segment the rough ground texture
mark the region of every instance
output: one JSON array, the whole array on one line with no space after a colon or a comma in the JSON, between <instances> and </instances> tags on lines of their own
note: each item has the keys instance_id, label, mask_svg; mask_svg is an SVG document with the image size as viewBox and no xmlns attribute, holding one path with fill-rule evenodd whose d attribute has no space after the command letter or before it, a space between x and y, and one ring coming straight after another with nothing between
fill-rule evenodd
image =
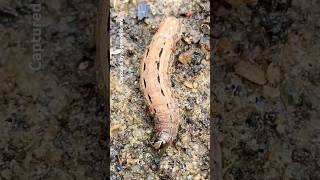
<instances>
[{"instance_id":1,"label":"rough ground texture","mask_svg":"<svg viewBox=\"0 0 320 180\"><path fill-rule=\"evenodd\" d=\"M255 179L308 179L313 180L320 179L320 143L319 139L320 127L320 116L319 112L320 104L319 84L320 40L319 32L320 24L320 2L316 0L306 2L301 0L227 0L216 4L214 24L214 58L215 68L212 70L214 74L214 88L212 89L214 101L213 109L215 116L215 121L220 131L220 137L222 152L224 179L232 180Z\"/></svg>"},{"instance_id":2,"label":"rough ground texture","mask_svg":"<svg viewBox=\"0 0 320 180\"><path fill-rule=\"evenodd\" d=\"M115 5L111 8L111 70L111 166L111 179L209 179L209 101L209 71L210 67L209 54L209 1L203 2L188 1L186 4L179 1L167 1L163 4L159 2L150 3L150 15L144 21L138 22L136 15L136 4L130 2L123 7ZM162 152L157 151L151 146L155 140L155 130L153 120L150 116L139 87L139 71L143 53L157 30L160 23L168 14L181 19L186 27L186 32L177 46L171 80L174 92L182 117L182 124L175 144ZM126 14L122 26L117 20L121 14ZM186 17L188 10L192 10L192 16ZM121 32L123 28L123 38L120 39ZM121 53L120 42L124 47Z\"/></svg>"},{"instance_id":3,"label":"rough ground texture","mask_svg":"<svg viewBox=\"0 0 320 180\"><path fill-rule=\"evenodd\" d=\"M320 22L320 5L318 0L305 1L301 0L222 0L215 2L213 36L216 45L212 47L215 68L211 70L214 75L212 92L214 100L213 110L215 115L214 121L220 132L219 139L221 141L224 179L232 180L255 179L305 179L316 180L320 179L320 140L319 94L320 76L319 72L320 40L319 34ZM42 42L44 49L41 60L41 70L35 71L28 66L32 59L32 11L30 7L31 1L8 0L0 2L0 144L0 179L104 179L107 166L105 136L105 123L102 102L97 98L94 67L95 49L94 28L98 1L67 0L46 0L42 5ZM118 55L113 55L111 65L112 74L113 110L111 160L112 179L176 179L208 179L209 95L208 89L209 65L205 48L208 41L206 26L209 8L208 2L191 1L196 5L187 6L151 5L151 14L146 22L138 23L134 14L135 2L129 2L124 25L126 47L124 62L125 82L119 85L119 67L117 63ZM151 146L154 136L152 119L148 115L147 111L138 87L138 70L141 56L165 13L171 13L184 20L189 32L177 47L176 60L182 53L191 51L191 61L188 53L180 58L183 63L177 61L174 67L172 80L183 117L183 121L176 145L163 153L156 152ZM119 11L115 2L111 11L112 43L115 50L119 47L118 30L119 25L114 19ZM180 15L189 9L193 9L193 15L188 18ZM193 82L197 82L198 86L194 86Z\"/></svg>"},{"instance_id":4,"label":"rough ground texture","mask_svg":"<svg viewBox=\"0 0 320 180\"><path fill-rule=\"evenodd\" d=\"M0 80L0 179L12 180L41 179L59 179L63 180L82 179L104 179L107 166L105 146L103 142L103 129L105 122L102 105L97 98L95 87L95 71L93 67L95 55L94 28L96 19L97 1L76 1L49 0L42 4L41 13L42 37L41 41L43 48L40 70L36 71L28 66L32 61L32 26L33 22L32 17L31 1L10 1L0 2Z\"/></svg>"}]
</instances>

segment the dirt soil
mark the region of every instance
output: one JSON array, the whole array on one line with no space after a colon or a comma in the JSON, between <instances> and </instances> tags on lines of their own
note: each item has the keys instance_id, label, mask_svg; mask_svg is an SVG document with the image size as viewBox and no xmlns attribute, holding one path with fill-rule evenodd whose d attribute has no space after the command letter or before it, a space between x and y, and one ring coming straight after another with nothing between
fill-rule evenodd
<instances>
[{"instance_id":1,"label":"dirt soil","mask_svg":"<svg viewBox=\"0 0 320 180\"><path fill-rule=\"evenodd\" d=\"M214 2L213 36L215 44L211 49L214 66L211 93L214 103L211 109L214 115L213 120L219 132L217 137L221 143L223 175L226 180L277 179L305 179L316 180L320 179L320 86L320 33L320 2L316 0L305 1L298 0L220 0ZM31 68L34 29L32 15L35 13L30 6L33 1L9 0L0 2L0 179L78 179L105 179L108 166L104 108L103 101L98 97L94 66L95 54L95 43L94 30L98 1L67 0L47 0L41 4L41 42L43 47L40 69ZM116 1L112 1L110 24L111 32L111 112L111 179L209 179L209 130L210 126L209 111L209 75L210 71L209 42L209 1L168 1L162 5L157 1L150 1L151 11L149 17L144 21L138 23L136 15L136 1L127 1L125 8L121 9ZM139 75L138 71L142 55L162 19L170 13L183 21L187 28L187 32L179 43L176 50L176 61L173 68L172 83L183 119L177 142L164 152L155 151L151 144L155 140L153 122L147 111L138 83ZM115 20L121 11L127 13L123 23L124 41L123 64L119 60L119 24ZM119 71L124 71L124 82L120 83Z\"/></svg>"},{"instance_id":2,"label":"dirt soil","mask_svg":"<svg viewBox=\"0 0 320 180\"><path fill-rule=\"evenodd\" d=\"M213 50L214 54L213 85L212 89L214 101L212 109L215 116L214 120L219 129L222 152L224 179L230 180L267 179L277 180L282 179L309 179L315 180L320 179L320 120L320 89L319 84L320 76L320 54L319 50L320 46L320 2L315 0L306 2L301 0L227 0L216 5L214 13L214 37L215 45Z\"/></svg>"},{"instance_id":3,"label":"dirt soil","mask_svg":"<svg viewBox=\"0 0 320 180\"><path fill-rule=\"evenodd\" d=\"M209 106L210 100L209 96L210 64L209 43L210 21L209 2L188 1L188 4L181 1L167 1L163 3L159 1L149 2L150 10L149 17L141 21L137 21L136 4L130 2L122 7L115 4L111 9L110 39L111 47L111 160L111 179L209 179L209 144L210 132ZM182 124L175 144L164 151L156 151L152 145L155 140L155 131L154 125L139 87L139 72L142 56L163 19L170 15L179 18L185 26L186 32L177 46L175 53L175 60L171 80L174 92L182 117ZM126 14L122 25L117 21L122 14ZM123 38L120 32L123 31ZM191 11L192 15L187 13Z\"/></svg>"},{"instance_id":4,"label":"dirt soil","mask_svg":"<svg viewBox=\"0 0 320 180\"><path fill-rule=\"evenodd\" d=\"M41 22L31 18L38 12L32 10L32 1L17 1L10 0L0 2L0 52L1 56L0 63L0 145L0 179L10 180L41 179L59 179L63 180L82 179L105 179L108 165L106 146L103 142L103 130L105 119L102 103L98 98L96 91L95 72L94 68L95 50L94 28L96 20L97 1L76 1L54 0L42 1L41 16ZM41 42L43 50L41 54L41 66L39 70L31 67L33 52L33 36L35 35L33 23L41 24Z\"/></svg>"}]
</instances>

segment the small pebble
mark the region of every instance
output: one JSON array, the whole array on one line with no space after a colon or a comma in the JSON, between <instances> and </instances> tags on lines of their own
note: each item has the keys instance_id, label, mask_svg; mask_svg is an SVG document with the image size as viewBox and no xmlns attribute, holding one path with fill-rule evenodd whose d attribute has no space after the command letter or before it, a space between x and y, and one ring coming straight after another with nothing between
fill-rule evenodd
<instances>
[{"instance_id":1,"label":"small pebble","mask_svg":"<svg viewBox=\"0 0 320 180\"><path fill-rule=\"evenodd\" d=\"M191 62L192 58L192 53L188 51L187 52L181 53L178 59L180 63L181 62L183 64L187 64Z\"/></svg>"},{"instance_id":2,"label":"small pebble","mask_svg":"<svg viewBox=\"0 0 320 180\"><path fill-rule=\"evenodd\" d=\"M194 179L195 180L201 180L202 178L199 174L195 176Z\"/></svg>"},{"instance_id":3,"label":"small pebble","mask_svg":"<svg viewBox=\"0 0 320 180\"><path fill-rule=\"evenodd\" d=\"M182 145L185 147L188 147L189 144L191 139L190 140L190 136L187 134L183 134L181 138Z\"/></svg>"},{"instance_id":4,"label":"small pebble","mask_svg":"<svg viewBox=\"0 0 320 180\"><path fill-rule=\"evenodd\" d=\"M110 129L110 134L112 135L117 132L118 132L121 126L118 124L111 126Z\"/></svg>"},{"instance_id":5,"label":"small pebble","mask_svg":"<svg viewBox=\"0 0 320 180\"><path fill-rule=\"evenodd\" d=\"M150 12L150 8L148 4L147 5L147 1L143 0L140 0L137 7L137 14L138 20L142 20L144 18L148 17Z\"/></svg>"},{"instance_id":6,"label":"small pebble","mask_svg":"<svg viewBox=\"0 0 320 180\"><path fill-rule=\"evenodd\" d=\"M121 171L122 171L123 167L120 165L119 165L116 167L118 172Z\"/></svg>"},{"instance_id":7,"label":"small pebble","mask_svg":"<svg viewBox=\"0 0 320 180\"><path fill-rule=\"evenodd\" d=\"M83 70L87 69L89 65L89 61L83 61L85 62L81 62L78 67L79 70Z\"/></svg>"},{"instance_id":8,"label":"small pebble","mask_svg":"<svg viewBox=\"0 0 320 180\"><path fill-rule=\"evenodd\" d=\"M110 54L112 55L116 55L121 53L123 51L120 49L115 49L117 50L111 49Z\"/></svg>"},{"instance_id":9,"label":"small pebble","mask_svg":"<svg viewBox=\"0 0 320 180\"><path fill-rule=\"evenodd\" d=\"M278 88L276 88L266 85L267 86L263 86L263 94L265 97L274 98L278 97L280 96L280 92Z\"/></svg>"},{"instance_id":10,"label":"small pebble","mask_svg":"<svg viewBox=\"0 0 320 180\"><path fill-rule=\"evenodd\" d=\"M190 34L192 38L192 42L194 43L198 43L200 41L201 37L200 33L198 32L200 31L190 30Z\"/></svg>"},{"instance_id":11,"label":"small pebble","mask_svg":"<svg viewBox=\"0 0 320 180\"><path fill-rule=\"evenodd\" d=\"M194 82L193 84L193 88L196 89L198 87L198 83Z\"/></svg>"},{"instance_id":12,"label":"small pebble","mask_svg":"<svg viewBox=\"0 0 320 180\"><path fill-rule=\"evenodd\" d=\"M268 66L267 73L267 78L269 83L274 87L278 85L280 83L281 79L281 72L279 67L272 63Z\"/></svg>"},{"instance_id":13,"label":"small pebble","mask_svg":"<svg viewBox=\"0 0 320 180\"><path fill-rule=\"evenodd\" d=\"M252 63L245 61L240 61L235 67L235 72L242 77L252 82L257 84L262 85L266 83L266 79L264 71L258 66Z\"/></svg>"},{"instance_id":14,"label":"small pebble","mask_svg":"<svg viewBox=\"0 0 320 180\"><path fill-rule=\"evenodd\" d=\"M188 43L186 44L191 44L192 43L192 39L189 37L183 37L184 42Z\"/></svg>"},{"instance_id":15,"label":"small pebble","mask_svg":"<svg viewBox=\"0 0 320 180\"><path fill-rule=\"evenodd\" d=\"M193 83L189 81L185 81L184 84L185 86L191 89L193 88Z\"/></svg>"},{"instance_id":16,"label":"small pebble","mask_svg":"<svg viewBox=\"0 0 320 180\"><path fill-rule=\"evenodd\" d=\"M210 26L207 24L202 24L201 26L201 30L204 34L209 35L210 33Z\"/></svg>"},{"instance_id":17,"label":"small pebble","mask_svg":"<svg viewBox=\"0 0 320 180\"><path fill-rule=\"evenodd\" d=\"M145 18L144 21L145 24L149 25L151 22L148 18Z\"/></svg>"},{"instance_id":18,"label":"small pebble","mask_svg":"<svg viewBox=\"0 0 320 180\"><path fill-rule=\"evenodd\" d=\"M136 164L136 160L134 159L127 159L127 162L129 165Z\"/></svg>"}]
</instances>

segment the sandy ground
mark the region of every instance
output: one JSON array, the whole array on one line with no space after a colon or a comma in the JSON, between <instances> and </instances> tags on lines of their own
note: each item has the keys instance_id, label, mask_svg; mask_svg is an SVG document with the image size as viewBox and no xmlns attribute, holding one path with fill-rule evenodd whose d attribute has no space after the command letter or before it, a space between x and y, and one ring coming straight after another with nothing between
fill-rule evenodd
<instances>
[{"instance_id":1,"label":"sandy ground","mask_svg":"<svg viewBox=\"0 0 320 180\"><path fill-rule=\"evenodd\" d=\"M178 1L169 1L163 4L156 1L150 4L150 16L143 21L138 22L136 16L136 5L129 3L123 8L115 6L111 9L111 77L111 157L112 164L111 169L111 179L208 179L209 169L209 101L209 79L210 60L209 51L205 47L209 48L209 2L198 3L193 1L186 3ZM171 80L182 117L182 123L175 146L171 146L163 152L156 151L152 146L155 136L153 121L149 114L141 92L139 88L139 72L142 55L149 44L161 21L169 14L181 19L186 27L186 33L178 44L175 55L175 59L181 59L175 62ZM123 25L116 21L120 13L126 13ZM190 9L193 13L191 17L184 16ZM120 41L123 45L124 51L120 52ZM121 29L123 29L123 38L120 37Z\"/></svg>"},{"instance_id":2,"label":"sandy ground","mask_svg":"<svg viewBox=\"0 0 320 180\"><path fill-rule=\"evenodd\" d=\"M213 88L214 105L212 109L216 115L215 120L220 130L224 175L224 179L314 179L320 179L319 158L319 134L320 130L319 121L319 97L319 56L320 38L319 33L320 1L314 1L306 2L298 0L287 1L263 0L256 1L228 0L229 3L221 4L215 11L215 18L214 37L216 44L214 48L215 56L215 62Z\"/></svg>"},{"instance_id":3,"label":"sandy ground","mask_svg":"<svg viewBox=\"0 0 320 180\"><path fill-rule=\"evenodd\" d=\"M306 2L302 0L223 0L215 2L213 36L216 45L212 48L215 68L210 70L214 75L212 92L214 121L219 132L218 138L221 142L224 179L232 180L255 179L307 179L320 180L320 120L319 70L320 44L319 30L320 26L320 1L314 0ZM94 30L98 1L69 0L48 0L43 2L41 12L41 29L43 50L41 60L41 68L37 70L30 67L32 61L33 13L29 1L10 0L0 2L0 107L0 179L105 179L108 165L105 140L106 136L103 101L98 98L94 67L95 51ZM125 43L124 63L125 81L120 85L118 71L117 54L112 56L111 67L112 108L111 117L111 179L208 179L209 167L208 151L209 131L209 60L206 48L209 43L208 30L206 25L209 21L209 6L207 1L190 1L191 6L181 1L168 1L164 5L152 0L150 17L144 22L138 23L134 11L136 1L128 1L126 9L127 15L124 21ZM183 120L176 145L163 153L155 151L151 145L154 138L153 123L147 112L138 84L138 70L141 56L165 14L171 14L182 19L188 28L188 33L178 45L172 79ZM111 43L116 51L119 47L118 32L120 25L114 21L119 11L116 2L111 10ZM191 56L191 60L184 64L177 60L184 52L187 57ZM193 12L191 18L182 15L189 10Z\"/></svg>"},{"instance_id":4,"label":"sandy ground","mask_svg":"<svg viewBox=\"0 0 320 180\"><path fill-rule=\"evenodd\" d=\"M48 1L42 4L41 13L41 41L43 48L40 71L30 67L33 53L33 23L39 23L32 19L32 14L39 13L31 10L31 1L1 1L0 6L1 17L0 26L0 42L1 46L0 77L1 81L0 88L0 133L0 179L100 179L104 179L107 166L106 146L103 142L104 134L103 130L105 119L101 101L97 98L94 66L95 53L94 30L97 6L95 1Z\"/></svg>"}]
</instances>

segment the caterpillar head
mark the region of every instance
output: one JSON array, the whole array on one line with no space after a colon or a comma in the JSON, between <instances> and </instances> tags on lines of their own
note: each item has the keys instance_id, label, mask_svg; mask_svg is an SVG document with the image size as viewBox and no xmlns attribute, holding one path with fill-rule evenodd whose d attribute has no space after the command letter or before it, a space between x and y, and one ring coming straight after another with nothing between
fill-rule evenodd
<instances>
[{"instance_id":1,"label":"caterpillar head","mask_svg":"<svg viewBox=\"0 0 320 180\"><path fill-rule=\"evenodd\" d=\"M171 144L172 140L172 135L167 132L161 132L157 139L158 140L154 143L153 147L158 150L159 149L164 149L166 148Z\"/></svg>"},{"instance_id":2,"label":"caterpillar head","mask_svg":"<svg viewBox=\"0 0 320 180\"><path fill-rule=\"evenodd\" d=\"M168 118L170 117L169 122L164 122L163 120L167 120L166 119L162 119L162 122L163 123L159 123L159 117L156 116L155 118L157 119L156 122L156 127L157 131L156 135L157 139L153 145L154 148L157 149L165 149L176 139L179 126L177 126L179 123L180 122L178 113L176 115L167 117ZM172 124L173 122L178 123L176 124Z\"/></svg>"}]
</instances>

